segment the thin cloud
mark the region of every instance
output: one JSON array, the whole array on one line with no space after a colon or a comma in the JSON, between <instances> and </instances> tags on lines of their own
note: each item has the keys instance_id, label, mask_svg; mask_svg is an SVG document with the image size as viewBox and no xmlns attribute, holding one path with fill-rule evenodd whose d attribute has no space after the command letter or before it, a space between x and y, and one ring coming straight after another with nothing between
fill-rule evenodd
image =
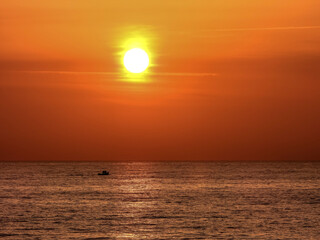
<instances>
[{"instance_id":1,"label":"thin cloud","mask_svg":"<svg viewBox=\"0 0 320 240\"><path fill-rule=\"evenodd\" d=\"M169 73L152 73L149 75L164 76L215 76L218 74L214 73L182 73L184 72L178 73L173 73L167 72Z\"/></svg>"},{"instance_id":2,"label":"thin cloud","mask_svg":"<svg viewBox=\"0 0 320 240\"><path fill-rule=\"evenodd\" d=\"M209 32L211 31L216 32L220 32L237 31L255 31L272 30L296 30L313 29L320 29L320 26L286 26L284 27L268 27L250 28L239 28L221 29L214 29L202 30L205 32Z\"/></svg>"},{"instance_id":3,"label":"thin cloud","mask_svg":"<svg viewBox=\"0 0 320 240\"><path fill-rule=\"evenodd\" d=\"M44 71L38 70L40 71L35 70L33 71L23 71L21 72L30 73L47 74L63 74L80 75L109 75L113 76L118 75L120 74L116 72L87 72L69 71Z\"/></svg>"},{"instance_id":4,"label":"thin cloud","mask_svg":"<svg viewBox=\"0 0 320 240\"><path fill-rule=\"evenodd\" d=\"M101 75L118 76L122 76L122 73L118 72L86 72L68 71L24 71L22 72L29 73L49 74L62 74L81 75ZM215 76L218 74L214 73L205 73L207 72L199 73L188 73L180 72L176 73L172 72L162 72L158 73L148 73L148 75L155 76Z\"/></svg>"},{"instance_id":5,"label":"thin cloud","mask_svg":"<svg viewBox=\"0 0 320 240\"><path fill-rule=\"evenodd\" d=\"M191 31L181 31L177 33L181 34L184 35L184 34L188 35L191 34L195 37L211 37L206 35L205 36L200 34L204 34L216 32L236 32L255 31L274 31L289 30L287 31L294 30L316 30L320 29L320 26L316 25L317 26L292 26L272 27L266 27L246 28L235 28L215 29L207 29ZM194 34L197 33L199 34Z\"/></svg>"}]
</instances>

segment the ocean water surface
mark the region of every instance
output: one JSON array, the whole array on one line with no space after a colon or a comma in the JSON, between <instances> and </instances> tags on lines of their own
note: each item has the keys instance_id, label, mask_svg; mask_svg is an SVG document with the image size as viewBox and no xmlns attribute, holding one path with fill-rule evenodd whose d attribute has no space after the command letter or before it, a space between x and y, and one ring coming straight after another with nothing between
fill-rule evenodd
<instances>
[{"instance_id":1,"label":"ocean water surface","mask_svg":"<svg viewBox=\"0 0 320 240\"><path fill-rule=\"evenodd\" d=\"M199 163L181 162L70 162L0 162L0 238L7 239L320 239L320 162L222 162ZM97 173L103 170L111 171L109 176L99 176Z\"/></svg>"}]
</instances>

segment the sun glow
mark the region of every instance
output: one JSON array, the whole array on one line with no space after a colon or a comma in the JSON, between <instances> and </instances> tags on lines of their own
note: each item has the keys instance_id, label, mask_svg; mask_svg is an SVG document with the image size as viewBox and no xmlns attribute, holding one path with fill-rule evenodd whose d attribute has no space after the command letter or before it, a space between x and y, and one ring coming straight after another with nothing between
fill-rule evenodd
<instances>
[{"instance_id":1,"label":"sun glow","mask_svg":"<svg viewBox=\"0 0 320 240\"><path fill-rule=\"evenodd\" d=\"M149 58L147 53L143 50L139 48L134 48L132 49L127 51L124 56L123 61L125 67L129 72L134 73L141 73L144 71L145 71L149 64Z\"/></svg>"}]
</instances>

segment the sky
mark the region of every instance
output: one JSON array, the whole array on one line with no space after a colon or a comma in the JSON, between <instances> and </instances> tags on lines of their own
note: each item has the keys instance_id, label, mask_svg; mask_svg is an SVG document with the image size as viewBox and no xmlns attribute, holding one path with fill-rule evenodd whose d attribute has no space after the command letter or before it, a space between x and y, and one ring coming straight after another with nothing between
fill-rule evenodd
<instances>
[{"instance_id":1,"label":"sky","mask_svg":"<svg viewBox=\"0 0 320 240\"><path fill-rule=\"evenodd\" d=\"M319 16L320 2L316 0L271 0L267 1L245 0L160 1L86 0L71 1L67 0L13 0L1 2L0 10L0 160L45 160L56 161L71 160L94 161L199 161L222 160L320 160L320 96L320 20ZM142 47L150 56L150 67L142 74L129 74L124 68L122 61L123 54L132 47Z\"/></svg>"}]
</instances>

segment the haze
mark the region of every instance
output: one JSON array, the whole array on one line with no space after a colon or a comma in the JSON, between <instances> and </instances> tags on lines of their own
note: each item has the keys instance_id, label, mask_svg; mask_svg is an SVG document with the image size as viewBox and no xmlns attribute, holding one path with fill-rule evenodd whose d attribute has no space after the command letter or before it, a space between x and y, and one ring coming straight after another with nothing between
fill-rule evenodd
<instances>
[{"instance_id":1,"label":"haze","mask_svg":"<svg viewBox=\"0 0 320 240\"><path fill-rule=\"evenodd\" d=\"M319 88L320 66L320 2L315 0L301 1L296 0L270 1L211 1L145 1L83 1L14 0L1 2L0 10L0 160L86 160L181 161L238 160L318 160L320 156L320 108ZM152 58L150 70L142 81L131 81L124 73L120 59L124 44L129 38L141 37Z\"/></svg>"}]
</instances>

